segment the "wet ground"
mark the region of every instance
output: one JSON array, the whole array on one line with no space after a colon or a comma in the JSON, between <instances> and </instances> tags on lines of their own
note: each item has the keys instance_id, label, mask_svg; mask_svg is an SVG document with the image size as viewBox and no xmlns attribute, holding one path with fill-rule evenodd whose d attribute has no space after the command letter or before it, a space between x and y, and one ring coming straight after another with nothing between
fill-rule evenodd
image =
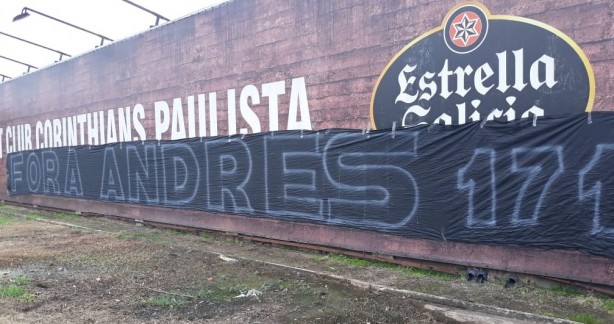
<instances>
[{"instance_id":1,"label":"wet ground","mask_svg":"<svg viewBox=\"0 0 614 324\"><path fill-rule=\"evenodd\" d=\"M589 323L614 323L614 299L564 287L550 290L520 284L512 289L503 289L503 283L492 280L481 284L466 281L463 273L450 275L345 257L248 242L235 237L213 233L189 233L143 226L137 223L49 212L12 206L0 206L0 323L173 323L196 322L225 323L511 323L556 322L555 318L576 320Z\"/></svg>"}]
</instances>

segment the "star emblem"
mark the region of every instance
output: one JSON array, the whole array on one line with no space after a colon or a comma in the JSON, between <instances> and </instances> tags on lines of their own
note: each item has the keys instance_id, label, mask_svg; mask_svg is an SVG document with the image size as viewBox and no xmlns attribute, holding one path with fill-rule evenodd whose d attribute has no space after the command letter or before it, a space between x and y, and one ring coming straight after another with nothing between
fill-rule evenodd
<instances>
[{"instance_id":1,"label":"star emblem","mask_svg":"<svg viewBox=\"0 0 614 324\"><path fill-rule=\"evenodd\" d=\"M475 28L478 21L478 18L472 20L467 17L467 14L464 14L460 22L453 24L453 26L456 31L453 40L461 40L465 46L471 37L478 36L478 33Z\"/></svg>"}]
</instances>

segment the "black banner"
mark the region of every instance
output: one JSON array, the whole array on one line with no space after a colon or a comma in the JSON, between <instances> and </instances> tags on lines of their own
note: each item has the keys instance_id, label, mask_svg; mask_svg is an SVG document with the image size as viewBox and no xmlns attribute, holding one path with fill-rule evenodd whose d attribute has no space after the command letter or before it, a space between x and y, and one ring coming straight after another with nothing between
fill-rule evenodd
<instances>
[{"instance_id":1,"label":"black banner","mask_svg":"<svg viewBox=\"0 0 614 324\"><path fill-rule=\"evenodd\" d=\"M101 146L78 146L12 153L7 158L9 194L38 194L269 217L372 230L408 237L482 244L500 244L546 248L568 248L614 257L614 169L609 165L614 159L614 113L592 113L563 118L550 118L523 120L510 123L488 122L452 126L434 125L403 129L364 132L351 130L331 130L315 132L285 131L280 132L159 142L155 141L120 143Z\"/></svg>"}]
</instances>

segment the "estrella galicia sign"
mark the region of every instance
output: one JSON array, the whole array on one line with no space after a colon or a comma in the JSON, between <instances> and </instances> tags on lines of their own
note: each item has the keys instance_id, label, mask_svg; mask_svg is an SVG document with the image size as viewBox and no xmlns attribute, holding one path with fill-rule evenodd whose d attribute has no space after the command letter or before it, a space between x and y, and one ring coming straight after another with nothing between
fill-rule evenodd
<instances>
[{"instance_id":1,"label":"estrella galicia sign","mask_svg":"<svg viewBox=\"0 0 614 324\"><path fill-rule=\"evenodd\" d=\"M478 3L471 2L458 5L447 14L442 25L418 37L406 46L392 58L379 77L373 92L370 110L372 127L376 129L437 123L449 125L486 120L512 121L517 119L572 114L591 111L595 95L595 81L591 66L585 54L574 41L557 29L541 22L521 17L500 15L491 15L486 7Z\"/></svg>"}]
</instances>

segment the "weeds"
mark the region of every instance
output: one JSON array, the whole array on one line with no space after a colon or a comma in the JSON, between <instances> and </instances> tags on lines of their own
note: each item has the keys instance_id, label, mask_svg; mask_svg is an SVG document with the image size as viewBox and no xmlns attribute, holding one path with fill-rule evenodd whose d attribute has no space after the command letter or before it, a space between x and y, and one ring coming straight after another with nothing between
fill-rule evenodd
<instances>
[{"instance_id":1,"label":"weeds","mask_svg":"<svg viewBox=\"0 0 614 324\"><path fill-rule=\"evenodd\" d=\"M59 220L70 220L80 218L80 216L76 214L66 213L54 213L50 215L50 219L51 218Z\"/></svg>"},{"instance_id":2,"label":"weeds","mask_svg":"<svg viewBox=\"0 0 614 324\"><path fill-rule=\"evenodd\" d=\"M5 298L18 298L25 294L25 292L23 288L19 287L16 285L10 285L6 287L0 287L0 297Z\"/></svg>"},{"instance_id":3,"label":"weeds","mask_svg":"<svg viewBox=\"0 0 614 324\"><path fill-rule=\"evenodd\" d=\"M24 286L28 284L29 282L29 278L26 278L28 277L23 275L18 277L13 280L14 284L18 286Z\"/></svg>"},{"instance_id":4,"label":"weeds","mask_svg":"<svg viewBox=\"0 0 614 324\"><path fill-rule=\"evenodd\" d=\"M603 323L600 319L590 314L582 313L574 315L572 317L571 315L570 319L577 322L588 324L599 324Z\"/></svg>"},{"instance_id":5,"label":"weeds","mask_svg":"<svg viewBox=\"0 0 614 324\"><path fill-rule=\"evenodd\" d=\"M35 221L40 218L41 218L41 215L35 214L29 214L25 216L25 219L31 221Z\"/></svg>"},{"instance_id":6,"label":"weeds","mask_svg":"<svg viewBox=\"0 0 614 324\"><path fill-rule=\"evenodd\" d=\"M217 287L214 289L200 290L196 293L196 297L210 300L221 301L226 301L230 300L235 296L241 293L250 289L247 285L243 284L236 284L223 287Z\"/></svg>"},{"instance_id":7,"label":"weeds","mask_svg":"<svg viewBox=\"0 0 614 324\"><path fill-rule=\"evenodd\" d=\"M20 299L26 302L31 302L35 299L33 295L28 293L21 287L17 285L13 284L12 284L8 286L0 286L0 298L9 298Z\"/></svg>"},{"instance_id":8,"label":"weeds","mask_svg":"<svg viewBox=\"0 0 614 324\"><path fill-rule=\"evenodd\" d=\"M610 298L608 298L603 300L603 308L608 311L610 312L614 312L614 299Z\"/></svg>"},{"instance_id":9,"label":"weeds","mask_svg":"<svg viewBox=\"0 0 614 324\"><path fill-rule=\"evenodd\" d=\"M129 234L118 234L116 237L119 239L144 239L149 240L155 242L164 242L165 240L166 239L158 235L149 233L131 233Z\"/></svg>"},{"instance_id":10,"label":"weeds","mask_svg":"<svg viewBox=\"0 0 614 324\"><path fill-rule=\"evenodd\" d=\"M53 213L45 215L41 214L32 214L34 213L25 215L25 219L27 220L34 221L41 218L44 219L60 220L64 220L64 221L76 219L80 217L80 216L76 214L66 213Z\"/></svg>"},{"instance_id":11,"label":"weeds","mask_svg":"<svg viewBox=\"0 0 614 324\"><path fill-rule=\"evenodd\" d=\"M13 219L9 217L1 216L0 217L0 226L11 222L13 221Z\"/></svg>"},{"instance_id":12,"label":"weeds","mask_svg":"<svg viewBox=\"0 0 614 324\"><path fill-rule=\"evenodd\" d=\"M436 271L424 269L407 267L384 262L367 260L363 259L349 257L338 254L332 254L321 259L327 259L349 265L359 267L375 267L388 269L406 274L411 276L424 277L434 277L446 280L455 280L457 277L453 275Z\"/></svg>"},{"instance_id":13,"label":"weeds","mask_svg":"<svg viewBox=\"0 0 614 324\"><path fill-rule=\"evenodd\" d=\"M161 306L170 307L172 308L177 307L177 308L185 306L186 302L184 299L176 296L164 295L160 295L162 296L151 297L146 300L146 303L150 305L157 306Z\"/></svg>"},{"instance_id":14,"label":"weeds","mask_svg":"<svg viewBox=\"0 0 614 324\"><path fill-rule=\"evenodd\" d=\"M244 246L245 242L239 238L235 237L230 237L232 238L228 238L224 239L223 243L231 245Z\"/></svg>"},{"instance_id":15,"label":"weeds","mask_svg":"<svg viewBox=\"0 0 614 324\"><path fill-rule=\"evenodd\" d=\"M551 293L562 296L574 297L587 295L584 291L583 291L576 288L564 285L559 285L549 290Z\"/></svg>"}]
</instances>

